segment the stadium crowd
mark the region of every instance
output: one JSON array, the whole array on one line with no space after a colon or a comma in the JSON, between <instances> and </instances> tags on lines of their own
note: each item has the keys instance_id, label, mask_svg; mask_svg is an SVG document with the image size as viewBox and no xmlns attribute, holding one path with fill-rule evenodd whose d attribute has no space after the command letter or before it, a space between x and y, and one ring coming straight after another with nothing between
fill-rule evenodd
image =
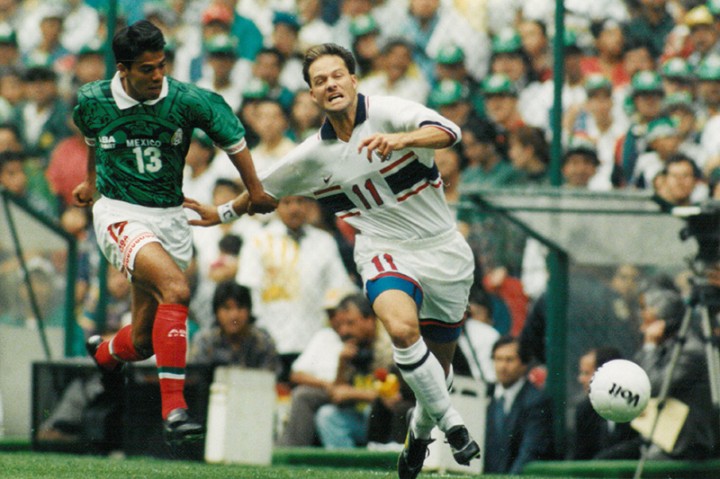
<instances>
[{"instance_id":1,"label":"stadium crowd","mask_svg":"<svg viewBox=\"0 0 720 479\"><path fill-rule=\"evenodd\" d=\"M256 167L261 174L319 128L323 119L302 78L301 61L305 48L330 41L351 49L358 61L359 92L369 95L394 95L426 104L462 127L462 145L438 152L437 159L449 201L457 210L458 226L476 255L476 277L470 300L470 313L454 370L493 385L496 381L495 351L519 348L516 377L543 389L546 268L546 248L500 218L461 208L462 189L471 186L528 188L551 186L549 166L552 135L554 1L544 0L147 0L120 2L119 23L146 18L160 27L166 38L167 75L219 93L241 118ZM190 361L243 364L242 340L223 342L214 297L217 285L235 281L252 291L238 306L252 308L254 334L272 357L255 360L278 373L280 395L298 401L286 410L288 430L276 432L281 445L332 445L393 443L404 438L403 419L413 398L374 347L386 343L380 331L351 329L368 314L355 295L361 288L352 258L353 230L309 199L287 198L273 214L248 217L208 229L195 228L195 262L187 273L194 291L189 314L195 336ZM565 25L561 187L593 191L648 190L666 210L720 196L720 0L567 0ZM127 297L111 298L108 318L96 318L98 256L88 211L72 205L72 189L84 179L88 150L71 117L78 86L106 77L107 4L100 0L0 1L0 186L59 224L79 240L79 281L75 288L81 337L118 330L123 322L122 308L129 308ZM568 366L572 407L585 395L574 379L578 362L593 348L613 346L627 359L648 348L642 319L641 282L655 272L621 264L611 272L574 268L570 289ZM236 169L206 135L197 130L187 156L183 192L189 197L220 206L236 196L242 187ZM380 413L391 419L358 426L356 414L346 438L331 437L332 422L347 404L365 406L363 420ZM0 321L25 325L21 298L3 287L0 293ZM0 284L16 284L14 263L0 250ZM31 266L41 280L57 272L58 262L38 257ZM512 458L491 458L496 472L522 469ZM687 283L678 275L664 291L687 295ZM338 365L363 354L341 378L336 377ZM197 357L202 351L225 350L221 360ZM717 458L717 436L703 453ZM349 351L345 340L368 346ZM59 325L61 314L45 315ZM553 456L543 449L535 458ZM497 389L513 389L513 380ZM579 433L577 450L585 450ZM492 436L494 446L505 439ZM83 342L74 351L83 355Z\"/></svg>"}]
</instances>

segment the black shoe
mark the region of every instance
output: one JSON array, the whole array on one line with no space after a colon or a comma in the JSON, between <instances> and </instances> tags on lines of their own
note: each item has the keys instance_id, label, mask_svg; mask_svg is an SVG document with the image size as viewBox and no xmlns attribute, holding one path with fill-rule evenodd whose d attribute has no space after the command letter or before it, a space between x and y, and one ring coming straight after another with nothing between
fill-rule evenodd
<instances>
[{"instance_id":1,"label":"black shoe","mask_svg":"<svg viewBox=\"0 0 720 479\"><path fill-rule=\"evenodd\" d=\"M480 448L477 443L471 438L467 429L463 424L449 429L446 434L446 438L451 448L455 461L459 464L468 466L471 460L480 457Z\"/></svg>"},{"instance_id":2,"label":"black shoe","mask_svg":"<svg viewBox=\"0 0 720 479\"><path fill-rule=\"evenodd\" d=\"M96 355L98 349L103 342L103 338L99 335L93 335L86 340L85 346L88 353L102 373L105 375L111 375L115 376L120 377L124 369L125 363L120 363L111 370L105 368L101 366L97 360Z\"/></svg>"},{"instance_id":3,"label":"black shoe","mask_svg":"<svg viewBox=\"0 0 720 479\"><path fill-rule=\"evenodd\" d=\"M408 428L405 444L398 460L397 470L399 479L415 479L421 471L425 460L428 454L428 447L435 439L421 439L415 438L410 428Z\"/></svg>"},{"instance_id":4,"label":"black shoe","mask_svg":"<svg viewBox=\"0 0 720 479\"><path fill-rule=\"evenodd\" d=\"M171 411L163 424L163 433L165 441L171 445L176 445L191 442L201 441L204 437L205 431L203 426L193 421L188 414L186 409L178 408Z\"/></svg>"}]
</instances>

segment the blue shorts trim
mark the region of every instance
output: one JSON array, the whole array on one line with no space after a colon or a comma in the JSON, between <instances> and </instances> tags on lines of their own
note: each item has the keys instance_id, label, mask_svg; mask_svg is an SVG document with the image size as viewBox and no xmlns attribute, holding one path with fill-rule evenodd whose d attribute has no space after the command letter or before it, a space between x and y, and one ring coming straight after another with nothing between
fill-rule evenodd
<instances>
[{"instance_id":1,"label":"blue shorts trim","mask_svg":"<svg viewBox=\"0 0 720 479\"><path fill-rule=\"evenodd\" d=\"M420 328L422 337L439 343L445 343L457 341L462 331L464 320L457 323L451 324L430 320L426 321L420 320Z\"/></svg>"},{"instance_id":2,"label":"blue shorts trim","mask_svg":"<svg viewBox=\"0 0 720 479\"><path fill-rule=\"evenodd\" d=\"M368 299L372 305L382 292L389 290L399 290L404 292L410 296L415 302L419 310L422 304L423 298L422 290L418 284L407 276L392 273L379 276L367 281L365 287Z\"/></svg>"}]
</instances>

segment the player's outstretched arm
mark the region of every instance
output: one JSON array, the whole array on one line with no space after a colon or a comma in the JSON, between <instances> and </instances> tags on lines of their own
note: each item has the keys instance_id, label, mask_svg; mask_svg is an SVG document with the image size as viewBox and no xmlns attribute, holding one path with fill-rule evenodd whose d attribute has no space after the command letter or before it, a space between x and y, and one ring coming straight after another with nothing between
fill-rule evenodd
<instances>
[{"instance_id":1,"label":"player's outstretched arm","mask_svg":"<svg viewBox=\"0 0 720 479\"><path fill-rule=\"evenodd\" d=\"M200 219L192 219L187 222L193 226L202 226L204 227L211 226L232 221L247 213L250 205L249 195L246 191L232 201L222 205L218 206L203 204L191 198L185 198L182 206L194 211L200 215Z\"/></svg>"},{"instance_id":2,"label":"player's outstretched arm","mask_svg":"<svg viewBox=\"0 0 720 479\"><path fill-rule=\"evenodd\" d=\"M372 154L374 150L383 158L389 155L393 151L411 147L441 149L449 146L454 142L454 138L442 129L429 126L406 132L390 133L378 133L371 135L360 142L358 146L358 154L366 147L368 161L372 161Z\"/></svg>"}]
</instances>

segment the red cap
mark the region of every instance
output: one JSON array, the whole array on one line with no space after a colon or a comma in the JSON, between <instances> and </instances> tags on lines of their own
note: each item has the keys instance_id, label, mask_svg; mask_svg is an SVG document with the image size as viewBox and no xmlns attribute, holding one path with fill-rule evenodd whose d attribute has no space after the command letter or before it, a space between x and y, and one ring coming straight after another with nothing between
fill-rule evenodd
<instances>
[{"instance_id":1,"label":"red cap","mask_svg":"<svg viewBox=\"0 0 720 479\"><path fill-rule=\"evenodd\" d=\"M228 25L232 24L234 16L232 9L231 9L225 5L214 3L209 6L202 14L202 24L204 25L213 21L217 21Z\"/></svg>"}]
</instances>

